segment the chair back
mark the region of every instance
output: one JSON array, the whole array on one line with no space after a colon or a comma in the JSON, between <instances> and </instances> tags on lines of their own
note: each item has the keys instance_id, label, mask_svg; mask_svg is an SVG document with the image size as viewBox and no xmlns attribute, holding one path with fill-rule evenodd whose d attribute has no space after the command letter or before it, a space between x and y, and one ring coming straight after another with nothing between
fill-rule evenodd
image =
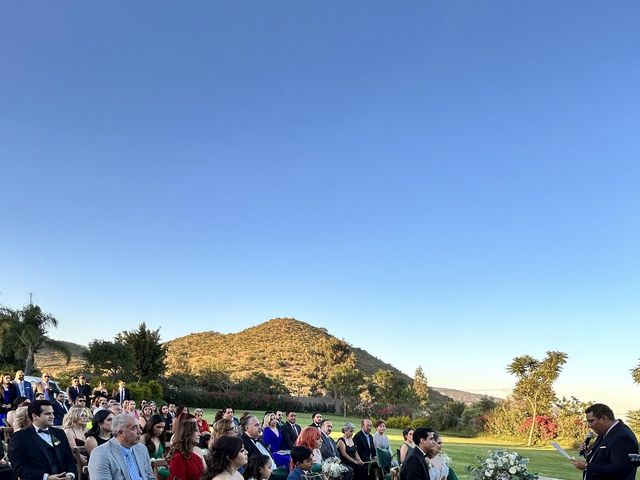
<instances>
[{"instance_id":1,"label":"chair back","mask_svg":"<svg viewBox=\"0 0 640 480\"><path fill-rule=\"evenodd\" d=\"M159 459L152 458L151 460L151 464L153 472L155 476L156 480L163 480L162 476L159 470L162 468L168 468L168 462L167 460L163 458Z\"/></svg>"},{"instance_id":2,"label":"chair back","mask_svg":"<svg viewBox=\"0 0 640 480\"><path fill-rule=\"evenodd\" d=\"M391 454L388 450L384 449L376 448L376 457L378 466L382 469L390 469L392 465L392 459Z\"/></svg>"}]
</instances>

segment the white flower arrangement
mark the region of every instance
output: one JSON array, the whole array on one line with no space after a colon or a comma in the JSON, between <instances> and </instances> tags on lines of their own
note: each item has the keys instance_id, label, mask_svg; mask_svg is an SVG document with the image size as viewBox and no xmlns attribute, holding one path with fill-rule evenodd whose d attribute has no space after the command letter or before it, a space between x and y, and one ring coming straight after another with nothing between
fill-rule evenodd
<instances>
[{"instance_id":1,"label":"white flower arrangement","mask_svg":"<svg viewBox=\"0 0 640 480\"><path fill-rule=\"evenodd\" d=\"M348 468L341 464L339 459L336 457L331 457L322 462L322 472L326 477L331 478L337 478L339 477L348 471Z\"/></svg>"},{"instance_id":2,"label":"white flower arrangement","mask_svg":"<svg viewBox=\"0 0 640 480\"><path fill-rule=\"evenodd\" d=\"M470 473L469 480L536 480L539 475L529 472L527 467L528 459L515 452L498 451L489 452L489 456L485 459L481 457L477 456L479 464L474 467L468 465L467 469Z\"/></svg>"}]
</instances>

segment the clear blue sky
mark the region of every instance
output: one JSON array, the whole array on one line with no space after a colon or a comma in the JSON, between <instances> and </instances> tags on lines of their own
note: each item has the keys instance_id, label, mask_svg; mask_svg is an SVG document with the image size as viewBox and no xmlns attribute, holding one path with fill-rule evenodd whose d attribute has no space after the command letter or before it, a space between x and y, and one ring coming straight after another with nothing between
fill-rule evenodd
<instances>
[{"instance_id":1,"label":"clear blue sky","mask_svg":"<svg viewBox=\"0 0 640 480\"><path fill-rule=\"evenodd\" d=\"M111 337L144 321L168 339L196 331L234 332L274 317L290 316L324 328L411 374L421 363L432 385L504 394L514 383L504 368L514 356L527 353L541 358L549 348L567 352L570 359L556 387L560 394L608 402L618 414L640 406L640 386L633 384L629 372L638 363L638 314L640 310L640 61L639 4L633 1L449 2L326 2L297 0L288 2L5 2L0 13L0 171L3 204L0 226L0 303L17 308L33 299L61 322L53 337L81 343Z\"/></svg>"}]
</instances>

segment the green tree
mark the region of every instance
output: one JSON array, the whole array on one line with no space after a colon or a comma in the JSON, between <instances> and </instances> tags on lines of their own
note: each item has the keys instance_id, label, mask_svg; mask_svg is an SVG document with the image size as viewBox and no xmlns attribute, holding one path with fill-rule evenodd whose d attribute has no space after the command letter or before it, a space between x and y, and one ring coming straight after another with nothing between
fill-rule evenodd
<instances>
[{"instance_id":1,"label":"green tree","mask_svg":"<svg viewBox=\"0 0 640 480\"><path fill-rule=\"evenodd\" d=\"M199 385L208 391L217 391L226 393L234 387L234 382L232 381L230 372L224 366L218 365L212 362L207 362L199 369L195 373L198 385Z\"/></svg>"},{"instance_id":2,"label":"green tree","mask_svg":"<svg viewBox=\"0 0 640 480\"><path fill-rule=\"evenodd\" d=\"M516 357L507 368L508 372L516 376L518 380L515 385L513 395L516 400L523 401L527 406L527 411L532 418L527 444L531 447L537 416L549 412L556 397L553 387L553 383L558 377L567 359L567 354L557 351L546 351L547 357L540 361L528 355Z\"/></svg>"},{"instance_id":3,"label":"green tree","mask_svg":"<svg viewBox=\"0 0 640 480\"><path fill-rule=\"evenodd\" d=\"M133 354L131 365L131 375L138 381L146 381L158 379L165 371L166 367L165 363L166 359L166 345L161 343L160 338L159 329L153 330L147 329L146 324L142 323L137 330L120 332L115 338L116 342L129 346L132 350Z\"/></svg>"},{"instance_id":4,"label":"green tree","mask_svg":"<svg viewBox=\"0 0 640 480\"><path fill-rule=\"evenodd\" d=\"M405 381L391 370L385 369L378 369L371 377L371 382L374 387L372 395L376 402L388 404L390 405L409 400L411 392L406 381Z\"/></svg>"},{"instance_id":5,"label":"green tree","mask_svg":"<svg viewBox=\"0 0 640 480\"><path fill-rule=\"evenodd\" d=\"M429 395L429 391L428 386L427 379L425 375L421 366L418 366L415 371L413 381L411 386L416 397L420 405L424 409L426 409L428 405Z\"/></svg>"},{"instance_id":6,"label":"green tree","mask_svg":"<svg viewBox=\"0 0 640 480\"><path fill-rule=\"evenodd\" d=\"M320 338L313 342L307 352L306 368L304 372L307 379L311 384L309 390L310 395L326 394L328 388L327 381L332 371L339 366L347 364L351 362L355 363L355 357L347 343L341 340L330 338Z\"/></svg>"},{"instance_id":7,"label":"green tree","mask_svg":"<svg viewBox=\"0 0 640 480\"><path fill-rule=\"evenodd\" d=\"M132 364L133 358L133 352L131 347L125 344L119 342L103 340L94 340L88 344L88 348L84 353L87 368L96 375L105 375L110 377L114 377L120 375L126 375L127 368Z\"/></svg>"},{"instance_id":8,"label":"green tree","mask_svg":"<svg viewBox=\"0 0 640 480\"><path fill-rule=\"evenodd\" d=\"M285 395L289 395L289 390L281 379L271 377L261 372L252 372L249 376L244 378L237 383L236 387L239 391L248 392L258 392L277 395L280 394Z\"/></svg>"},{"instance_id":9,"label":"green tree","mask_svg":"<svg viewBox=\"0 0 640 480\"><path fill-rule=\"evenodd\" d=\"M327 387L331 394L338 398L342 399L344 416L347 417L348 402L354 402L357 398L362 388L361 385L364 379L362 373L353 365L341 365L333 369L327 380Z\"/></svg>"},{"instance_id":10,"label":"green tree","mask_svg":"<svg viewBox=\"0 0 640 480\"><path fill-rule=\"evenodd\" d=\"M0 329L2 333L3 352L13 351L15 357L24 359L24 371L26 375L30 375L33 369L35 355L44 345L65 355L67 363L71 360L71 353L64 343L48 338L47 333L51 327L57 327L58 321L51 315L43 312L38 305L29 304L20 310L13 310L7 307L0 307Z\"/></svg>"},{"instance_id":11,"label":"green tree","mask_svg":"<svg viewBox=\"0 0 640 480\"><path fill-rule=\"evenodd\" d=\"M636 435L637 437L640 436L640 410L631 410L626 412L626 418L628 425Z\"/></svg>"}]
</instances>

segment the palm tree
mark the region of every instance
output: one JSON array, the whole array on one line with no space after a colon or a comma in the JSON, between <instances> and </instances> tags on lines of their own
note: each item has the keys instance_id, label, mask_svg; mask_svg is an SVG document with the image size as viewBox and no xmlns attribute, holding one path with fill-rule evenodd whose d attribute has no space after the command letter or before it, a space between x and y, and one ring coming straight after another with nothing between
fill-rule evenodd
<instances>
[{"instance_id":1,"label":"palm tree","mask_svg":"<svg viewBox=\"0 0 640 480\"><path fill-rule=\"evenodd\" d=\"M23 358L25 362L24 373L29 376L33 368L35 354L45 345L65 355L67 363L71 360L71 351L61 342L48 338L47 334L50 327L57 327L57 320L51 315L43 312L38 305L29 304L20 310L14 310L7 307L0 307L0 332L2 336L2 344L0 348L5 353L12 351L16 358Z\"/></svg>"}]
</instances>

